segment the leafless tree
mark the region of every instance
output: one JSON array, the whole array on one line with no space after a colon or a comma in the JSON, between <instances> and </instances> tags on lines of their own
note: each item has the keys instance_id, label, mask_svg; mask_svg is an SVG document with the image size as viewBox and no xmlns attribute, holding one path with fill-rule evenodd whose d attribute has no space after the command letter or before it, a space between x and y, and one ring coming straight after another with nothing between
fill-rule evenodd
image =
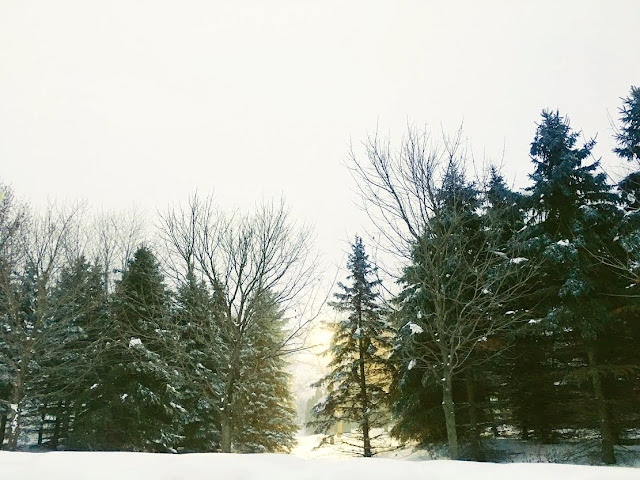
<instances>
[{"instance_id":1,"label":"leafless tree","mask_svg":"<svg viewBox=\"0 0 640 480\"><path fill-rule=\"evenodd\" d=\"M10 272L5 270L0 287L4 299L3 324L0 341L2 362L7 366L10 372L11 389L8 420L9 424L8 445L9 449L16 448L22 425L28 382L30 380L32 363L39 347L46 343L42 337L47 314L50 310L48 303L50 299L49 292L62 265L74 223L82 208L81 204L61 208L51 203L43 213L34 213L22 230L25 240L19 262L12 264ZM28 270L33 279L33 288L35 292L35 308L31 315L26 316L21 313L20 278Z\"/></svg>"},{"instance_id":2,"label":"leafless tree","mask_svg":"<svg viewBox=\"0 0 640 480\"><path fill-rule=\"evenodd\" d=\"M523 320L527 312L519 311L505 312L506 306L525 293L536 267L531 262L519 256L515 244L509 249L498 247L498 232L492 227L490 215L486 217L482 227L472 227L467 213L445 205L439 195L447 176L464 170L467 157L460 130L452 137L444 137L441 142L435 142L424 132L410 128L397 153L393 152L389 141L374 135L365 142L366 160L361 159L352 153L350 167L359 189L363 206L376 226L384 248L395 255L402 268L420 262L413 270L412 284L432 300L429 308L415 308L415 317L405 324L410 339L420 339L420 348L409 349L417 356L411 359L411 367L429 370L442 384L444 409L450 458L460 458L453 398L453 378L469 365L474 353L486 345L487 340Z\"/></svg>"},{"instance_id":3,"label":"leafless tree","mask_svg":"<svg viewBox=\"0 0 640 480\"><path fill-rule=\"evenodd\" d=\"M87 233L88 239L88 256L95 265L100 265L103 270L105 291L111 291L114 283L113 272L124 272L135 251L144 240L144 216L136 210L131 210L126 212L112 212L104 211L95 215Z\"/></svg>"},{"instance_id":4,"label":"leafless tree","mask_svg":"<svg viewBox=\"0 0 640 480\"><path fill-rule=\"evenodd\" d=\"M310 311L309 295L319 283L319 262L312 245L313 237L311 228L297 226L290 218L290 214L283 201L259 204L254 213L246 214L237 213L227 214L215 208L211 197L202 198L196 194L190 198L187 208L170 208L161 218L161 229L172 274L177 281L182 281L190 275L205 279L218 302L223 320L218 327L217 337L225 339L226 344L223 353L216 381L219 385L204 385L208 395L218 397L222 431L221 446L223 452L231 451L238 386L243 381L241 361L255 326L261 302L267 297L290 316L290 327L285 338L273 354L280 355L293 352L300 348L299 338L314 315Z\"/></svg>"},{"instance_id":5,"label":"leafless tree","mask_svg":"<svg viewBox=\"0 0 640 480\"><path fill-rule=\"evenodd\" d=\"M1 307L2 323L5 324L10 315L9 308L12 296L7 294L11 289L11 277L24 259L25 247L26 228L28 221L28 209L17 201L12 189L4 184L0 184L0 291L3 299ZM4 441L6 426L10 411L9 395L12 389L12 378L10 365L3 361L3 354L6 350L4 339L7 333L4 326L0 331L0 450Z\"/></svg>"}]
</instances>

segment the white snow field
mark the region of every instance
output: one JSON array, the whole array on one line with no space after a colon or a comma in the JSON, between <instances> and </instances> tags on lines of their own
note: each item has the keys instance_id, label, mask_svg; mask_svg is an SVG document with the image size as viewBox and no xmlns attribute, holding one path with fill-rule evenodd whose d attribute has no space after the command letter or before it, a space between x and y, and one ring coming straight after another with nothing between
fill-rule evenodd
<instances>
[{"instance_id":1,"label":"white snow field","mask_svg":"<svg viewBox=\"0 0 640 480\"><path fill-rule=\"evenodd\" d=\"M393 480L397 479L454 480L556 480L639 480L640 470L620 467L596 467L559 464L487 464L441 460L435 461L408 461L379 458L331 459L327 458L305 459L294 455L260 454L247 455L235 454L162 454L95 452L50 452L46 453L0 452L0 477L4 479L29 480L137 480L145 479L160 480L188 480L213 479L236 480L333 480L342 479Z\"/></svg>"}]
</instances>

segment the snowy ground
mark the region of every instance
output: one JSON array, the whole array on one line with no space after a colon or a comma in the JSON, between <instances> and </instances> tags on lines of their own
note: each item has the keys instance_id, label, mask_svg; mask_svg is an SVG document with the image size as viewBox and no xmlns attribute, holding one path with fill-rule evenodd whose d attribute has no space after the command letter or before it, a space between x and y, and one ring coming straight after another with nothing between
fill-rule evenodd
<instances>
[{"instance_id":1,"label":"snowy ground","mask_svg":"<svg viewBox=\"0 0 640 480\"><path fill-rule=\"evenodd\" d=\"M596 441L589 443L584 442L549 444L545 445L525 442L514 438L505 438L493 439L485 438L484 445L489 461L500 463L558 463L584 465L598 464L598 445ZM318 448L322 435L297 436L298 444L292 453L297 456L308 459L327 458L352 458L361 454L361 448L354 449L340 443L340 439L336 437L334 444L325 444ZM417 461L426 460L442 460L447 458L447 451L445 446L428 449L418 449L414 446L402 446L392 439L383 436L378 442L378 446L381 452L375 457L382 458ZM636 477L640 480L640 445L625 447L616 447L616 453L620 466L630 466L638 468ZM349 442L349 435L344 435L345 442Z\"/></svg>"},{"instance_id":2,"label":"snowy ground","mask_svg":"<svg viewBox=\"0 0 640 480\"><path fill-rule=\"evenodd\" d=\"M469 462L437 461L405 461L382 458L366 459L362 458L342 459L306 459L291 455L258 454L254 455L219 454L189 454L179 455L163 454L75 452L19 453L0 452L0 470L2 478L25 480L57 479L72 480L138 480L142 479L165 480L177 480L182 479L197 480L207 478L230 480L272 480L383 479L476 480L538 480L542 477L546 480L637 480L640 476L638 469L615 467L596 467L550 464L482 464Z\"/></svg>"},{"instance_id":3,"label":"snowy ground","mask_svg":"<svg viewBox=\"0 0 640 480\"><path fill-rule=\"evenodd\" d=\"M639 480L640 470L622 467L602 467L541 463L516 463L500 464L428 460L433 452L417 451L411 448L397 449L382 454L382 458L365 459L353 457L333 444L315 450L319 436L299 436L299 444L293 455L258 454L254 455L220 454L184 454L180 455L162 454L78 452L18 453L0 452L0 478L23 480L100 480L104 479L131 480L149 479L158 480L196 480L207 478L230 480L312 480L345 479L388 480L398 478L405 479L454 480L458 479L479 480L538 480L542 477L546 480Z\"/></svg>"}]
</instances>

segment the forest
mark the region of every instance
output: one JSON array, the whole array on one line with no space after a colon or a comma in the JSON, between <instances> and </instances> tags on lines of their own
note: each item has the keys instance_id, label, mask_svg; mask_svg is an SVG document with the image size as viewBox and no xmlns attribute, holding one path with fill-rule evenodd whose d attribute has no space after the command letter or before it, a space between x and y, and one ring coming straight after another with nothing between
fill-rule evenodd
<instances>
[{"instance_id":1,"label":"forest","mask_svg":"<svg viewBox=\"0 0 640 480\"><path fill-rule=\"evenodd\" d=\"M631 87L621 101L614 128L617 147L610 155L628 172L619 179L591 155L596 140L585 140L563 113L543 110L530 146L529 184L522 189L509 185L496 164L478 169L469 161L462 130L438 139L410 127L399 146L375 134L364 140L365 154L350 153L347 163L361 202L375 228L375 238L354 239L343 280L337 283L327 304L338 316L329 352L329 371L313 385L326 393L313 407L312 429L327 434L339 421L356 424L364 457L377 454L373 430L390 425L390 435L402 442L446 445L450 459L497 460L484 440L508 435L543 444L572 440L593 451L597 463L616 464L620 453L640 440L640 87ZM194 193L185 204L166 208L150 223L133 214L89 214L83 203L50 203L46 209L35 209L5 182L0 188L0 447L9 450L29 449L158 452L290 452L299 429L289 367L297 352L306 349L305 332L317 321L322 275L311 228L296 221L284 201L262 201L250 213L218 209L213 197ZM369 245L384 252L390 264L376 265L367 254Z\"/></svg>"}]
</instances>

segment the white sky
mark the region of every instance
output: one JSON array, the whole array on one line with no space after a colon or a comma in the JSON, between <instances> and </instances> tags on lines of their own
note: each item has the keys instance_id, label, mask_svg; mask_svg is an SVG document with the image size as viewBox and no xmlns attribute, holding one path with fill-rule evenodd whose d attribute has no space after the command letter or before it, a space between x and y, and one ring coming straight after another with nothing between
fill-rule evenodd
<instances>
[{"instance_id":1,"label":"white sky","mask_svg":"<svg viewBox=\"0 0 640 480\"><path fill-rule=\"evenodd\" d=\"M523 186L530 168L528 151L542 107L560 108L588 136L599 134L598 156L613 159L609 115L616 119L620 98L627 95L631 84L640 85L640 1L370 1L90 1L0 1L0 176L23 197L42 204L47 197L86 198L91 205L121 208L134 204L151 211L184 199L194 190L213 190L222 205L251 206L256 200L284 194L300 219L316 223L319 245L331 263L339 263L353 235L362 229L363 216L356 207L352 181L344 165L350 140L357 144L379 125L382 131L399 137L409 123L453 130L462 120L476 155L500 162L504 154L506 176Z\"/></svg>"},{"instance_id":2,"label":"white sky","mask_svg":"<svg viewBox=\"0 0 640 480\"><path fill-rule=\"evenodd\" d=\"M48 197L83 198L96 207L127 208L133 204L151 212L185 198L196 189L204 193L213 189L221 205L249 207L262 198L285 195L298 219L316 224L318 246L331 266L341 265L353 234L363 231L364 215L356 208L352 181L344 165L350 140L357 144L378 127L399 138L409 123L452 130L463 122L476 156L499 162L504 158L506 178L523 187L532 168L527 153L542 108L560 108L589 137L600 134L596 155L615 165L609 115L617 120L620 97L628 95L631 84L640 86L640 1L578 1L298 1L49 1L1 0L0 13L0 178L12 184L18 195L41 205Z\"/></svg>"}]
</instances>

